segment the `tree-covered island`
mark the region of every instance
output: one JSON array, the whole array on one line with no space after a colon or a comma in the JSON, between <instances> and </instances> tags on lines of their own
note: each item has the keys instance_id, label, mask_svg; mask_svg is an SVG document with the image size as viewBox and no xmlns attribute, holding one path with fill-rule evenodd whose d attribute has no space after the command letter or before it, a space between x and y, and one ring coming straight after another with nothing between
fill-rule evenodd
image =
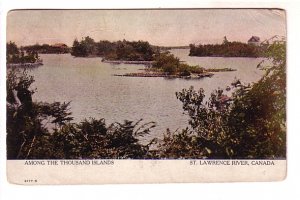
<instances>
[{"instance_id":1,"label":"tree-covered island","mask_svg":"<svg viewBox=\"0 0 300 200\"><path fill-rule=\"evenodd\" d=\"M155 53L155 47L150 45L149 42L141 41L125 41L127 40L112 42L105 40L100 41L96 42L88 36L79 41L76 38L73 43L71 55L78 57L94 57L96 56L101 57L105 60L110 61L152 61Z\"/></svg>"},{"instance_id":2,"label":"tree-covered island","mask_svg":"<svg viewBox=\"0 0 300 200\"><path fill-rule=\"evenodd\" d=\"M166 51L162 52L156 53L153 60L150 65L146 68L145 72L135 73L129 73L121 75L115 75L117 76L140 77L159 77L174 78L197 79L205 77L212 77L214 74L211 72L216 72L235 71L234 69L228 68L218 68L206 69L197 65L189 65L179 59L169 52Z\"/></svg>"},{"instance_id":3,"label":"tree-covered island","mask_svg":"<svg viewBox=\"0 0 300 200\"><path fill-rule=\"evenodd\" d=\"M263 44L259 45L248 43L237 42L235 41L231 42L227 40L226 36L225 36L222 44L204 44L206 45L201 44L197 45L193 44L190 44L190 51L189 55L191 56L208 57L255 57L253 58L260 57L265 57L264 51L265 53L267 46L268 45L261 43Z\"/></svg>"},{"instance_id":4,"label":"tree-covered island","mask_svg":"<svg viewBox=\"0 0 300 200\"><path fill-rule=\"evenodd\" d=\"M42 45L38 44L23 46L19 47L13 42L11 41L6 44L7 54L6 53L7 61L7 66L10 67L18 66L29 67L34 67L42 65L43 63L42 59L40 59L39 54L61 54L70 53L70 49L67 45L62 43L58 43L53 45L45 44Z\"/></svg>"},{"instance_id":5,"label":"tree-covered island","mask_svg":"<svg viewBox=\"0 0 300 200\"><path fill-rule=\"evenodd\" d=\"M39 57L38 52L33 50L26 50L25 52L23 48L18 48L18 47L15 43L10 41L10 42L6 44L6 48L7 52L6 55L6 59L7 67L20 66L24 66L33 67L37 66L42 65L42 61Z\"/></svg>"}]
</instances>

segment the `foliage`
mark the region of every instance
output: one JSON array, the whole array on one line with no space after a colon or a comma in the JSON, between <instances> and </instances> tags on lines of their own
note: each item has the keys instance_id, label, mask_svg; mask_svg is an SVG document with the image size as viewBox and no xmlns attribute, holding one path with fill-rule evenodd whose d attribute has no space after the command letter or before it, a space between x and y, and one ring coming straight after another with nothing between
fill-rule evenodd
<instances>
[{"instance_id":1,"label":"foliage","mask_svg":"<svg viewBox=\"0 0 300 200\"><path fill-rule=\"evenodd\" d=\"M10 55L19 54L19 50L16 44L15 43L10 41L10 42L6 44L6 47L7 55Z\"/></svg>"},{"instance_id":2,"label":"foliage","mask_svg":"<svg viewBox=\"0 0 300 200\"><path fill-rule=\"evenodd\" d=\"M202 158L207 158L209 155L211 151L207 147L201 148L200 147L201 144L198 137L194 134L195 133L187 128L180 131L176 131L172 134L168 128L166 132L164 135L162 140L161 141L157 140L156 143L157 143L157 147L156 149L151 151L149 154L151 158L168 159L188 159L193 158L197 159Z\"/></svg>"},{"instance_id":3,"label":"foliage","mask_svg":"<svg viewBox=\"0 0 300 200\"><path fill-rule=\"evenodd\" d=\"M20 51L16 44L14 42L10 42L6 44L7 53L6 56L7 64L16 63L35 63L39 58L38 53L35 51L26 52L26 55L25 52L22 50Z\"/></svg>"},{"instance_id":4,"label":"foliage","mask_svg":"<svg viewBox=\"0 0 300 200\"><path fill-rule=\"evenodd\" d=\"M87 36L80 42L79 43L77 39L74 40L72 49L71 54L71 55L79 57L84 57L95 54L96 48L95 44L96 45L95 41L91 38Z\"/></svg>"},{"instance_id":5,"label":"foliage","mask_svg":"<svg viewBox=\"0 0 300 200\"><path fill-rule=\"evenodd\" d=\"M190 44L190 51L189 55L192 56L198 56L203 57L207 56L224 57L262 57L264 56L263 52L263 48L260 47L239 42L229 42L225 36L222 44L213 44L215 45L209 44L205 45L199 44L200 45Z\"/></svg>"},{"instance_id":6,"label":"foliage","mask_svg":"<svg viewBox=\"0 0 300 200\"><path fill-rule=\"evenodd\" d=\"M169 52L164 52L156 55L154 59L154 63L152 65L153 68L162 70L164 72L172 75L173 74L179 74L183 76L188 76L192 73L203 73L205 69L198 66L191 66L187 64L181 62L179 59Z\"/></svg>"},{"instance_id":7,"label":"foliage","mask_svg":"<svg viewBox=\"0 0 300 200\"><path fill-rule=\"evenodd\" d=\"M250 89L241 88L235 95L235 99L229 119L230 131L238 133L236 135L240 142L240 146L244 148L239 149L239 156L244 157L244 156L262 158L285 157L286 147L286 60L285 43L281 42L276 42L269 46L266 55L273 61L273 66L266 68L266 74L259 82L254 84ZM253 152L252 156L249 152Z\"/></svg>"},{"instance_id":8,"label":"foliage","mask_svg":"<svg viewBox=\"0 0 300 200\"><path fill-rule=\"evenodd\" d=\"M124 123L114 123L108 126L105 123L104 119L97 120L95 119L85 120L79 123L71 123L72 118L69 109L70 103L62 103L56 102L52 103L36 102L32 102L32 96L35 92L29 88L34 81L33 77L28 75L26 70L21 71L14 68L8 72L7 79L7 159L76 159L83 158L87 159L98 158L145 158L148 154L150 144L144 145L139 143L140 138L148 134L153 127L155 127L155 122L141 124L141 120L134 122L125 120Z\"/></svg>"},{"instance_id":9,"label":"foliage","mask_svg":"<svg viewBox=\"0 0 300 200\"><path fill-rule=\"evenodd\" d=\"M34 94L34 90L30 88L31 85L34 81L33 77L27 74L26 70L12 69L8 71L7 80L7 155L8 159L22 159L30 157L36 141L40 137L49 133L48 125L48 121L52 120L50 123L54 125L63 125L72 119L69 115L71 114L68 110L69 103L63 103L63 104L56 102L52 104L32 101L32 95Z\"/></svg>"},{"instance_id":10,"label":"foliage","mask_svg":"<svg viewBox=\"0 0 300 200\"><path fill-rule=\"evenodd\" d=\"M174 55L169 53L170 52L165 52L167 53L161 53L155 57L155 61L152 66L155 68L161 69L161 70L170 74L175 74L179 68L180 62L179 58L175 57Z\"/></svg>"},{"instance_id":11,"label":"foliage","mask_svg":"<svg viewBox=\"0 0 300 200\"><path fill-rule=\"evenodd\" d=\"M229 41L228 40L226 36L224 36L223 40L223 44L226 44L224 45L228 44Z\"/></svg>"},{"instance_id":12,"label":"foliage","mask_svg":"<svg viewBox=\"0 0 300 200\"><path fill-rule=\"evenodd\" d=\"M191 130L186 129L181 132L165 136L164 141L159 145L165 147L155 154L159 157L210 158L225 158L243 159L247 158L260 159L285 158L286 154L286 74L285 43L283 42L271 44L267 50L266 54L273 62L273 66L266 68L267 72L259 82L247 86L243 85L239 85L231 98L224 95L222 90L217 90L211 94L209 101L205 102L203 88L196 92L192 86L190 89L184 89L180 92L176 93L177 98L183 103L183 109L190 117L189 122ZM183 148L184 153L178 153L179 148Z\"/></svg>"},{"instance_id":13,"label":"foliage","mask_svg":"<svg viewBox=\"0 0 300 200\"><path fill-rule=\"evenodd\" d=\"M56 130L53 134L51 145L52 145L52 153L51 158L55 158L76 159L80 158L87 159L103 158L118 159L134 158L136 159L145 157L148 151L149 147L148 145L143 145L139 143L139 137L142 137L149 133L150 129L154 126L154 123L150 123L139 125L141 120L135 123L131 121L124 121L124 123L114 123L108 126L106 124L104 119L98 120L94 119L85 120L77 124L73 123L62 126L60 130ZM37 156L40 154L37 151Z\"/></svg>"},{"instance_id":14,"label":"foliage","mask_svg":"<svg viewBox=\"0 0 300 200\"><path fill-rule=\"evenodd\" d=\"M57 45L53 45L45 44L39 45L41 44L34 44L36 45L31 45L22 47L22 49L26 51L27 52L38 52L40 54L60 54L69 53L70 51L70 50L67 45L63 44Z\"/></svg>"},{"instance_id":15,"label":"foliage","mask_svg":"<svg viewBox=\"0 0 300 200\"><path fill-rule=\"evenodd\" d=\"M76 39L74 40L71 54L75 56L83 57L92 56L100 56L107 60L111 60L142 61L149 61L153 60L154 51L152 47L148 42L140 41L132 41L132 42L124 40L123 41L111 42L107 41L107 40L96 42L91 38L87 36L82 40L80 42Z\"/></svg>"}]
</instances>

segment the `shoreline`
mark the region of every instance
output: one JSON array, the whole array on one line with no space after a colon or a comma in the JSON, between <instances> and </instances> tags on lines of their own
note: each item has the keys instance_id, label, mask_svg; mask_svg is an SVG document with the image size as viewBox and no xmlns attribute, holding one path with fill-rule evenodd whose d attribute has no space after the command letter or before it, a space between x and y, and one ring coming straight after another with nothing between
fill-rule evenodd
<instances>
[{"instance_id":1,"label":"shoreline","mask_svg":"<svg viewBox=\"0 0 300 200\"><path fill-rule=\"evenodd\" d=\"M104 59L100 62L115 64L139 64L150 65L155 61L134 61L118 60L106 60Z\"/></svg>"},{"instance_id":2,"label":"shoreline","mask_svg":"<svg viewBox=\"0 0 300 200\"><path fill-rule=\"evenodd\" d=\"M6 66L9 67L37 67L43 65L43 64L42 62L39 62L35 63L12 63L8 64L7 62Z\"/></svg>"},{"instance_id":3,"label":"shoreline","mask_svg":"<svg viewBox=\"0 0 300 200\"><path fill-rule=\"evenodd\" d=\"M167 74L161 73L128 73L124 74L115 74L112 76L127 77L157 77L170 78L174 78L191 79L199 79L207 77L211 78L214 74L212 73L207 73L195 74L191 74L190 76L174 75Z\"/></svg>"}]
</instances>

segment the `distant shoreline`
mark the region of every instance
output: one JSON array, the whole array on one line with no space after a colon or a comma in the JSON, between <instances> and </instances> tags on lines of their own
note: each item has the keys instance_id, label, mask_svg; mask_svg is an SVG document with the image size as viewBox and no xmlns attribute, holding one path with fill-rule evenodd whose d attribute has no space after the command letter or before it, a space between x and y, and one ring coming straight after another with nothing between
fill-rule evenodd
<instances>
[{"instance_id":1,"label":"distant shoreline","mask_svg":"<svg viewBox=\"0 0 300 200\"><path fill-rule=\"evenodd\" d=\"M155 61L134 61L118 60L107 60L103 59L102 62L106 63L117 64L141 64L150 65Z\"/></svg>"},{"instance_id":2,"label":"distant shoreline","mask_svg":"<svg viewBox=\"0 0 300 200\"><path fill-rule=\"evenodd\" d=\"M174 75L163 73L151 73L147 72L145 73L141 72L143 73L133 73L119 74L115 74L112 76L127 77L158 77L171 78L175 78L192 79L200 79L206 77L212 78L211 77L215 74L207 72L199 74L192 74L188 76L184 76L179 74L172 74Z\"/></svg>"}]
</instances>

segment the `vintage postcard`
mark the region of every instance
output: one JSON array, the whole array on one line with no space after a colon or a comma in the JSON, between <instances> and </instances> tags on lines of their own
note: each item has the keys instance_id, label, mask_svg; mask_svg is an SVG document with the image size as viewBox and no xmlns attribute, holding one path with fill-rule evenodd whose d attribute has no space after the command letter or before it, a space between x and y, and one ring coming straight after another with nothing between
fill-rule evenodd
<instances>
[{"instance_id":1,"label":"vintage postcard","mask_svg":"<svg viewBox=\"0 0 300 200\"><path fill-rule=\"evenodd\" d=\"M46 184L95 184L118 183L172 183L205 182L266 181L279 181L286 178L286 11L281 9L213 9L206 9L60 10L11 10L7 15L6 66L7 104L7 178L10 183L27 185Z\"/></svg>"}]
</instances>

